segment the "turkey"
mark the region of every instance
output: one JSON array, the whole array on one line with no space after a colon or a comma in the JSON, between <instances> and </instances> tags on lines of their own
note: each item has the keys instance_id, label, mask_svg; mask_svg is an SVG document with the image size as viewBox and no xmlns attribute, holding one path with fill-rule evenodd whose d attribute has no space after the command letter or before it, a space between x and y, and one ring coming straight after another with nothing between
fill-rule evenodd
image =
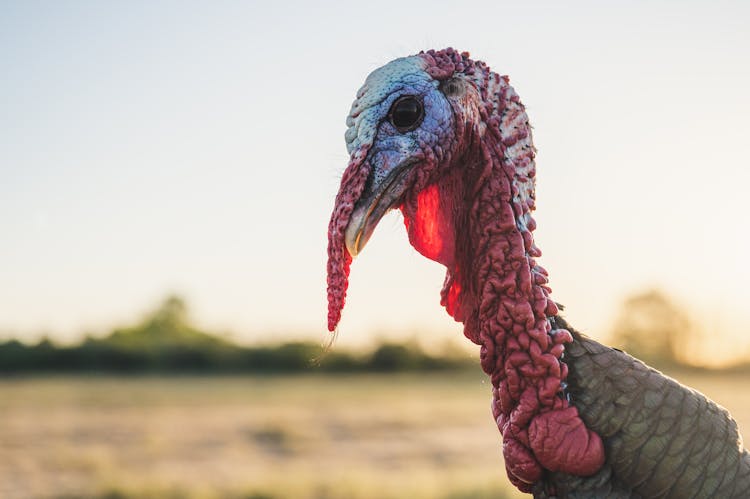
<instances>
[{"instance_id":1,"label":"turkey","mask_svg":"<svg viewBox=\"0 0 750 499\"><path fill-rule=\"evenodd\" d=\"M535 260L542 254L534 242L535 151L527 115L508 78L492 72L486 64L449 48L394 60L370 74L358 92L347 120L346 145L351 158L342 178L329 225L328 267L328 329L334 332L342 314L352 259L362 250L382 216L391 209L401 209L411 245L423 255L444 265L447 269L440 302L454 319L463 323L465 336L480 347L480 363L492 384L492 414L503 437L502 450L509 479L519 489L538 498L710 498L750 498L750 457L743 447L736 424L727 411L700 394L618 350L603 345L573 330L559 314L559 307L550 297L547 272Z\"/></svg>"}]
</instances>

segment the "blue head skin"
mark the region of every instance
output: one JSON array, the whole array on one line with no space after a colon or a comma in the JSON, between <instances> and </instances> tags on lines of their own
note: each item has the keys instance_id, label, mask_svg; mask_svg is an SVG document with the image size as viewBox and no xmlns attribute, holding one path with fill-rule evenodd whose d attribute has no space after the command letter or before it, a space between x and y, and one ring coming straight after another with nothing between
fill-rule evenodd
<instances>
[{"instance_id":1,"label":"blue head skin","mask_svg":"<svg viewBox=\"0 0 750 499\"><path fill-rule=\"evenodd\" d=\"M363 193L357 202L345 233L346 247L352 256L357 255L365 245L378 222L389 209L400 206L410 194L418 192L430 182L449 154L448 146L455 144L457 108L450 100L458 96L461 85L454 83L446 93L446 85L427 73L425 60L419 55L394 60L371 73L358 93L347 120L348 129L345 136L348 150L352 155L359 150L366 149L368 162L371 170Z\"/></svg>"}]
</instances>

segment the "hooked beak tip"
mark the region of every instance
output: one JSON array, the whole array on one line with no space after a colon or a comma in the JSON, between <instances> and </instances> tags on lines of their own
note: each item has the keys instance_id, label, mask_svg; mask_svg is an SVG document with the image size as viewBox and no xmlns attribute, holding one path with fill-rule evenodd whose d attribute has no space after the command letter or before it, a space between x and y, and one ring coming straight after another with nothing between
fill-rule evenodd
<instances>
[{"instance_id":1,"label":"hooked beak tip","mask_svg":"<svg viewBox=\"0 0 750 499\"><path fill-rule=\"evenodd\" d=\"M350 223L347 227L345 233L345 245L348 252L352 258L356 257L362 249L362 237L363 229L362 224L356 223Z\"/></svg>"},{"instance_id":2,"label":"hooked beak tip","mask_svg":"<svg viewBox=\"0 0 750 499\"><path fill-rule=\"evenodd\" d=\"M364 193L356 204L344 233L344 239L347 250L352 258L356 257L366 245L376 226L386 212L395 207L406 188L405 178L414 162L403 162L390 170L389 174L374 187Z\"/></svg>"}]
</instances>

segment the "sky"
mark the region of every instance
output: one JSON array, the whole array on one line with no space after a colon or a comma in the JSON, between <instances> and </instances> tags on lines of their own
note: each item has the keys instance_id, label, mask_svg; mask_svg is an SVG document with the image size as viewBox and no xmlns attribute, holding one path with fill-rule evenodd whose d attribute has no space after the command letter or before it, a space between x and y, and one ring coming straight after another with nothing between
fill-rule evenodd
<instances>
[{"instance_id":1,"label":"sky","mask_svg":"<svg viewBox=\"0 0 750 499\"><path fill-rule=\"evenodd\" d=\"M747 147L750 130L750 3L744 1L482 2L169 2L0 1L0 336L34 339L45 333L63 342L132 321L170 292L185 296L198 323L245 341L325 336L325 270L327 221L347 158L343 137L350 104L368 72L392 59L427 49L454 46L507 75L526 105L537 145L537 241L544 254L540 261L550 273L554 299L566 305L566 316L582 331L605 338L620 301L629 294L657 285L687 307L706 330L746 347L750 240L748 233L750 162ZM346 345L382 336L416 334L439 340L461 337L461 329L438 304L444 268L418 255L408 244L398 213L384 218L364 252L355 261L338 341Z\"/></svg>"}]
</instances>

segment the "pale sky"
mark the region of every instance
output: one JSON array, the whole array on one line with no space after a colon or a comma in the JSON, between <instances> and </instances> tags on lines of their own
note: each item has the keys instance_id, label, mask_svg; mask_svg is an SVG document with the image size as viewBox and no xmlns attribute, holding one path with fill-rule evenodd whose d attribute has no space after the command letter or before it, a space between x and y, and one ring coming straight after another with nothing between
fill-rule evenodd
<instances>
[{"instance_id":1,"label":"pale sky","mask_svg":"<svg viewBox=\"0 0 750 499\"><path fill-rule=\"evenodd\" d=\"M750 279L748 222L750 173L750 1L512 2L329 2L62 2L0 1L0 338L13 335L31 339L45 333L64 340L134 319L170 291L187 297L198 324L246 339L299 336L325 337L325 254L327 221L347 157L344 144L345 118L357 90L370 71L394 58L430 48L456 47L509 77L528 109L538 150L538 243L551 278L554 299L567 305L566 315L579 329L603 338L619 302L629 293L657 284L690 308L706 328L745 338ZM408 244L399 215L386 217L354 265L338 341L345 344L383 334L400 335L418 331L439 339L460 336L460 329L438 304L444 269L418 255Z\"/></svg>"}]
</instances>

